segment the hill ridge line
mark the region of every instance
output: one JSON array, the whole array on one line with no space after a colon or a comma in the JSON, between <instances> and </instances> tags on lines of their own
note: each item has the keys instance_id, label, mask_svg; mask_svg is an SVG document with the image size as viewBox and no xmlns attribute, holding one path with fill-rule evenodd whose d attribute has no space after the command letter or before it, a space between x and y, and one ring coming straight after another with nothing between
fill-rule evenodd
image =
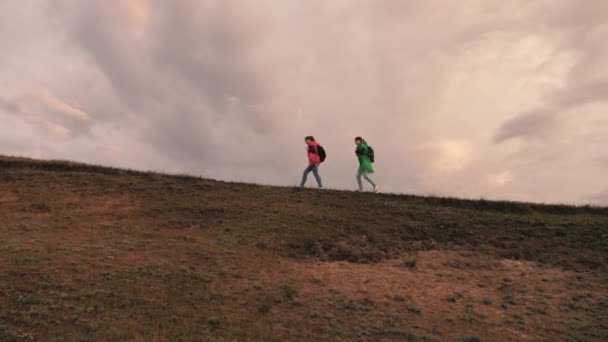
<instances>
[{"instance_id":1,"label":"hill ridge line","mask_svg":"<svg viewBox=\"0 0 608 342\"><path fill-rule=\"evenodd\" d=\"M292 188L303 191L320 191L316 189L300 189L295 186L266 185L253 183L220 180L188 174L173 174L150 170L141 170L108 166L65 160L48 160L0 155L0 169L29 169L53 172L71 172L94 173L108 175L131 175L161 177L212 182L224 184L268 188ZM482 210L497 210L502 212L521 213L537 212L559 214L569 214L586 213L608 215L608 207L589 205L575 205L497 200L473 199L450 197L425 196L400 193L360 193L360 195L403 198L405 200L416 200L433 205L456 207L467 207L474 204ZM330 191L350 193L355 193L351 190L337 189L325 189L321 191Z\"/></svg>"}]
</instances>

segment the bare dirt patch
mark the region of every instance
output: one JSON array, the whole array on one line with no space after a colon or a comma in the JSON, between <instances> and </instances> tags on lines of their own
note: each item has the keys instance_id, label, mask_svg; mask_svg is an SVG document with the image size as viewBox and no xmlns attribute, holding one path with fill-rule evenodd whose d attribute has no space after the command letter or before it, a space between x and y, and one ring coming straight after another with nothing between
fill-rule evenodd
<instances>
[{"instance_id":1,"label":"bare dirt patch","mask_svg":"<svg viewBox=\"0 0 608 342\"><path fill-rule=\"evenodd\" d=\"M0 204L9 202L13 202L17 200L18 198L14 193L7 191L0 191Z\"/></svg>"},{"instance_id":2,"label":"bare dirt patch","mask_svg":"<svg viewBox=\"0 0 608 342\"><path fill-rule=\"evenodd\" d=\"M601 279L591 274L583 275L530 262L499 259L464 251L427 251L416 253L417 265L415 269L404 268L400 260L393 260L371 265L342 262L297 262L269 256L258 256L254 258L246 253L240 255L234 260L248 260L250 268L256 272L239 271L250 285L256 283L263 287L289 283L297 284L299 297L304 303L312 298L329 297L338 295L356 303L372 303L372 310L362 314L378 324L381 320L374 311L403 316L403 321L395 327L419 336L425 336L443 340L457 340L463 336L474 335L486 340L495 340L498 335L503 339L532 341L548 339L557 334L583 336L587 331L578 323L582 321L602 330L602 319L594 309L596 303L589 301L577 308L566 309L574 297L594 298L598 300L606 300L608 292ZM251 260L259 260L264 265L259 265Z\"/></svg>"}]
</instances>

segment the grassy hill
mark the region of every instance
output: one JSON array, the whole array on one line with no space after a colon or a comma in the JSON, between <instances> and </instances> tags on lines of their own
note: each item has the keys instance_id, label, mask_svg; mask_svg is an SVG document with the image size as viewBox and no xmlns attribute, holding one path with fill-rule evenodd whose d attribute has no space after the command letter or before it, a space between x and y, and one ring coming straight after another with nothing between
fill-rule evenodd
<instances>
[{"instance_id":1,"label":"grassy hill","mask_svg":"<svg viewBox=\"0 0 608 342\"><path fill-rule=\"evenodd\" d=\"M544 340L597 341L608 340L608 208L598 208L466 200L274 187L220 182L201 178L138 172L71 163L0 157L0 341L77 341L81 340L200 341L368 340L455 341Z\"/></svg>"}]
</instances>

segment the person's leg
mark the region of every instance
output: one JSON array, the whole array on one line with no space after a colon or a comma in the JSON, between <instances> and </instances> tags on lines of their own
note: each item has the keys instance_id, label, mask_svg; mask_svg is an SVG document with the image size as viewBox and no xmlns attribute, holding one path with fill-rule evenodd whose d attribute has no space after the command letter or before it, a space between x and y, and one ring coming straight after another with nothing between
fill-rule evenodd
<instances>
[{"instance_id":1,"label":"person's leg","mask_svg":"<svg viewBox=\"0 0 608 342\"><path fill-rule=\"evenodd\" d=\"M318 187L321 188L323 187L322 182L322 180L319 173L319 166L320 165L316 164L314 165L313 166L312 171L315 177L318 184Z\"/></svg>"},{"instance_id":2,"label":"person's leg","mask_svg":"<svg viewBox=\"0 0 608 342\"><path fill-rule=\"evenodd\" d=\"M307 177L308 175L312 170L312 165L310 165L304 170L302 179L300 187L304 187L307 181Z\"/></svg>"},{"instance_id":3,"label":"person's leg","mask_svg":"<svg viewBox=\"0 0 608 342\"><path fill-rule=\"evenodd\" d=\"M373 187L373 191L376 192L378 192L378 187L375 183L371 178L368 173L364 173L363 176Z\"/></svg>"},{"instance_id":4,"label":"person's leg","mask_svg":"<svg viewBox=\"0 0 608 342\"><path fill-rule=\"evenodd\" d=\"M357 176L356 176L359 188L359 191L363 191L363 185L361 177L362 177L363 173L360 169L357 172Z\"/></svg>"},{"instance_id":5,"label":"person's leg","mask_svg":"<svg viewBox=\"0 0 608 342\"><path fill-rule=\"evenodd\" d=\"M369 175L368 173L363 173L363 178L364 178L374 187L376 187L376 185Z\"/></svg>"}]
</instances>

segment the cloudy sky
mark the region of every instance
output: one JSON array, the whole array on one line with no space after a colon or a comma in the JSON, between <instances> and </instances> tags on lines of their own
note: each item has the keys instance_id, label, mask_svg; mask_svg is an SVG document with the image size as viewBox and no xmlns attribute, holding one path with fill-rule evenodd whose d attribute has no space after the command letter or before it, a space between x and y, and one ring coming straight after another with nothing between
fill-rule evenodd
<instances>
[{"instance_id":1,"label":"cloudy sky","mask_svg":"<svg viewBox=\"0 0 608 342\"><path fill-rule=\"evenodd\" d=\"M306 0L0 0L0 154L76 160L131 168L195 174L221 179L284 185L297 184L307 162L302 137L312 134L328 149L328 161L321 169L328 187L354 189L356 165L353 137L362 134L377 151L376 176L384 191L483 198L567 203L608 203L608 0L533 0Z\"/></svg>"}]
</instances>

